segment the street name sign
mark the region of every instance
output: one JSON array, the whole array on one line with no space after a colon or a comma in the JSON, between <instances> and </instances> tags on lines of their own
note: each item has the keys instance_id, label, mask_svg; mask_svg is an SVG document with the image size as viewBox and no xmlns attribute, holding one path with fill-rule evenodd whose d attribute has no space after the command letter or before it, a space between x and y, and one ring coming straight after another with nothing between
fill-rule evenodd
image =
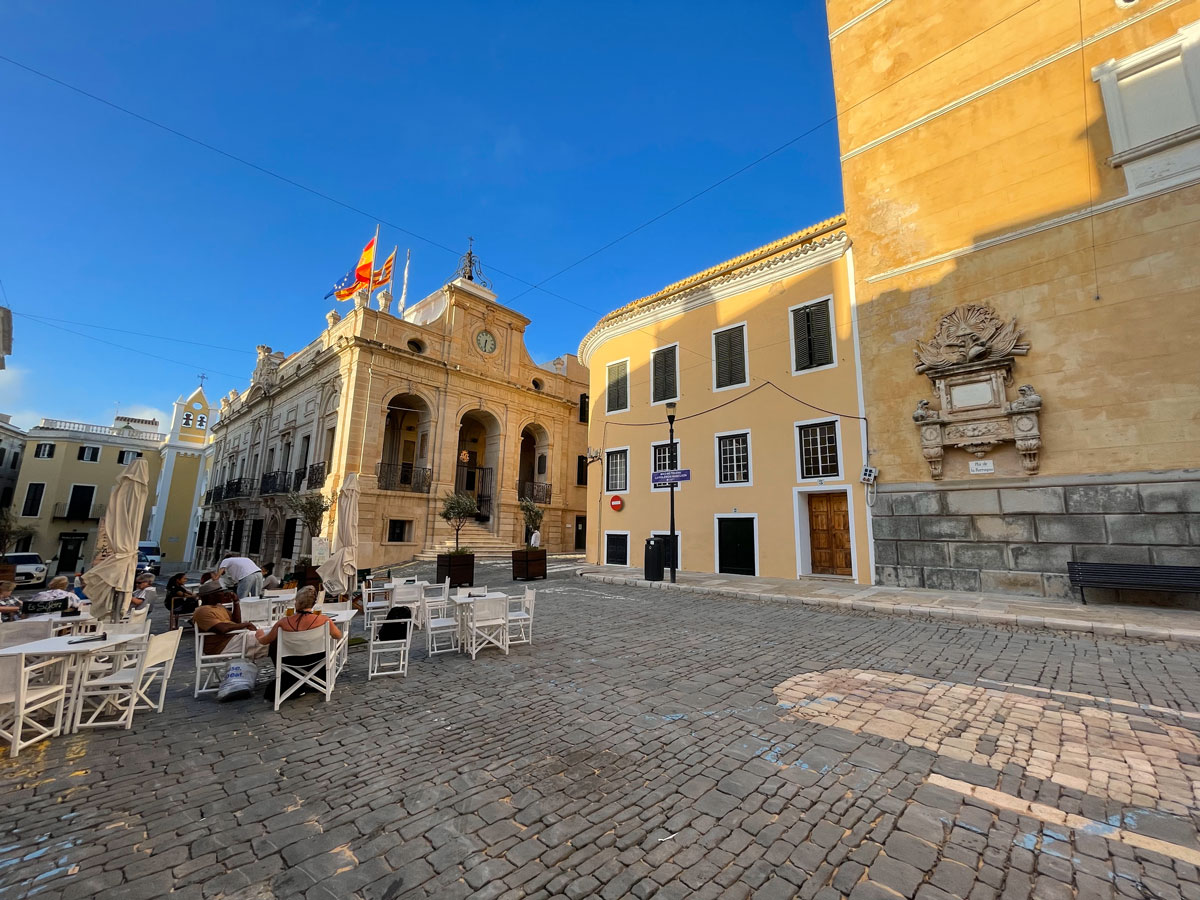
<instances>
[{"instance_id":1,"label":"street name sign","mask_svg":"<svg viewBox=\"0 0 1200 900\"><path fill-rule=\"evenodd\" d=\"M681 470L671 470L652 472L652 485L668 484L690 480L690 469L685 469Z\"/></svg>"}]
</instances>

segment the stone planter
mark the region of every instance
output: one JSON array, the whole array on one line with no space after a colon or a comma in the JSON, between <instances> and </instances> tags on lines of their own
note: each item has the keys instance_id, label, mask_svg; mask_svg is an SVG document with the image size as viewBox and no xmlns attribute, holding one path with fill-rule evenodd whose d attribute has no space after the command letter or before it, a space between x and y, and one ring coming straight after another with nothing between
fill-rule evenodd
<instances>
[{"instance_id":1,"label":"stone planter","mask_svg":"<svg viewBox=\"0 0 1200 900\"><path fill-rule=\"evenodd\" d=\"M450 578L450 587L467 586L474 586L474 554L438 554L436 563L437 569L436 580L439 584L444 583L446 578Z\"/></svg>"},{"instance_id":2,"label":"stone planter","mask_svg":"<svg viewBox=\"0 0 1200 900\"><path fill-rule=\"evenodd\" d=\"M527 580L547 577L547 551L543 549L525 549L512 551L512 576L514 580Z\"/></svg>"}]
</instances>

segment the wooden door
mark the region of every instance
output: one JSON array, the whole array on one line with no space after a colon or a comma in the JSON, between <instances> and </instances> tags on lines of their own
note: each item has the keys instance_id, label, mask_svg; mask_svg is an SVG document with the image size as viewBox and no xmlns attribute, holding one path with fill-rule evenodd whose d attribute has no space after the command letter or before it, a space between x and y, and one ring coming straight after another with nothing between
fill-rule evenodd
<instances>
[{"instance_id":1,"label":"wooden door","mask_svg":"<svg viewBox=\"0 0 1200 900\"><path fill-rule=\"evenodd\" d=\"M816 493L808 495L809 525L813 574L841 575L852 576L851 548L849 530L848 497L844 492L832 493Z\"/></svg>"}]
</instances>

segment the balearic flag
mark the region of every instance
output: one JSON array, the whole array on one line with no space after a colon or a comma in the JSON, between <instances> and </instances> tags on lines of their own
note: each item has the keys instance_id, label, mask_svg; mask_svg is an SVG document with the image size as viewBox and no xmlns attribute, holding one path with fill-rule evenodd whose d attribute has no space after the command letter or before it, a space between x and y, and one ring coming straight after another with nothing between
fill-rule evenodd
<instances>
[{"instance_id":1,"label":"balearic flag","mask_svg":"<svg viewBox=\"0 0 1200 900\"><path fill-rule=\"evenodd\" d=\"M386 260L381 269L377 270L373 273L372 283L377 288L385 286L392 281L396 254L395 249Z\"/></svg>"}]
</instances>

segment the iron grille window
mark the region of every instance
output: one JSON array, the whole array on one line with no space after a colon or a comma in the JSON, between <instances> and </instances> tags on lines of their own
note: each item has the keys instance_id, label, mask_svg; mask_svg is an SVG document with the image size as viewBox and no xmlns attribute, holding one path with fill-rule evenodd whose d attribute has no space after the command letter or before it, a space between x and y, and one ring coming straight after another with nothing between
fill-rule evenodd
<instances>
[{"instance_id":1,"label":"iron grille window","mask_svg":"<svg viewBox=\"0 0 1200 900\"><path fill-rule=\"evenodd\" d=\"M822 300L792 310L792 322L794 361L794 372L831 364L833 360L832 333L830 327L829 300Z\"/></svg>"},{"instance_id":2,"label":"iron grille window","mask_svg":"<svg viewBox=\"0 0 1200 900\"><path fill-rule=\"evenodd\" d=\"M720 484L735 484L748 483L750 478L749 433L723 436L718 438L718 471Z\"/></svg>"},{"instance_id":3,"label":"iron grille window","mask_svg":"<svg viewBox=\"0 0 1200 900\"><path fill-rule=\"evenodd\" d=\"M606 534L606 552L605 563L609 565L628 565L628 534Z\"/></svg>"},{"instance_id":4,"label":"iron grille window","mask_svg":"<svg viewBox=\"0 0 1200 900\"><path fill-rule=\"evenodd\" d=\"M618 492L627 490L628 480L628 450L623 450L607 451L606 458L606 491L611 492Z\"/></svg>"},{"instance_id":5,"label":"iron grille window","mask_svg":"<svg viewBox=\"0 0 1200 900\"><path fill-rule=\"evenodd\" d=\"M586 486L588 479L588 459L584 454L577 457L577 485Z\"/></svg>"},{"instance_id":6,"label":"iron grille window","mask_svg":"<svg viewBox=\"0 0 1200 900\"><path fill-rule=\"evenodd\" d=\"M35 458L44 459L53 458L54 454L55 446L53 443L38 443L35 448Z\"/></svg>"},{"instance_id":7,"label":"iron grille window","mask_svg":"<svg viewBox=\"0 0 1200 900\"><path fill-rule=\"evenodd\" d=\"M628 409L628 361L622 361L607 366L607 374L606 411L610 413L623 411Z\"/></svg>"},{"instance_id":8,"label":"iron grille window","mask_svg":"<svg viewBox=\"0 0 1200 900\"><path fill-rule=\"evenodd\" d=\"M834 477L839 475L837 432L835 421L818 424L799 426L799 432L801 463L801 475L803 479Z\"/></svg>"},{"instance_id":9,"label":"iron grille window","mask_svg":"<svg viewBox=\"0 0 1200 900\"><path fill-rule=\"evenodd\" d=\"M652 445L652 472L658 472L669 471L678 468L678 440L674 444L664 443ZM660 489L668 489L672 483L669 482L653 486ZM679 483L675 482L677 488Z\"/></svg>"},{"instance_id":10,"label":"iron grille window","mask_svg":"<svg viewBox=\"0 0 1200 900\"><path fill-rule=\"evenodd\" d=\"M677 380L677 346L673 346L657 350L652 353L652 401L656 403L669 401L678 399Z\"/></svg>"},{"instance_id":11,"label":"iron grille window","mask_svg":"<svg viewBox=\"0 0 1200 900\"><path fill-rule=\"evenodd\" d=\"M745 352L745 327L740 325L714 334L715 387L719 389L747 384Z\"/></svg>"}]
</instances>

